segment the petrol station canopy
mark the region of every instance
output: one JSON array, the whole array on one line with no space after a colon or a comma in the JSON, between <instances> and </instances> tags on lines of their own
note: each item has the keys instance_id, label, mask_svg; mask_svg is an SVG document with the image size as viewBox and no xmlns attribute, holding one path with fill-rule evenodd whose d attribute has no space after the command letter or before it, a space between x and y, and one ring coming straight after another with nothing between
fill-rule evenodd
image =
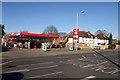
<instances>
[{"instance_id":1,"label":"petrol station canopy","mask_svg":"<svg viewBox=\"0 0 120 80\"><path fill-rule=\"evenodd\" d=\"M47 34L39 34L27 32L21 32L19 33L10 35L9 37L12 38L22 37L26 38L24 37L35 38L39 38L37 39L44 38L59 38L60 36L59 35Z\"/></svg>"}]
</instances>

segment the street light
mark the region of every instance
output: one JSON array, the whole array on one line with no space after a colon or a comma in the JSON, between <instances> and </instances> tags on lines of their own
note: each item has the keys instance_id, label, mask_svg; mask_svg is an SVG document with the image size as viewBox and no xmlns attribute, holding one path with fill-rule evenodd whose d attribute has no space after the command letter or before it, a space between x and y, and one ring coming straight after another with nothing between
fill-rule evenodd
<instances>
[{"instance_id":1,"label":"street light","mask_svg":"<svg viewBox=\"0 0 120 80\"><path fill-rule=\"evenodd\" d=\"M76 27L78 30L78 14L77 12L76 21ZM86 11L83 10L79 12L83 13Z\"/></svg>"},{"instance_id":2,"label":"street light","mask_svg":"<svg viewBox=\"0 0 120 80\"><path fill-rule=\"evenodd\" d=\"M78 14L77 12L76 21L76 27L77 28L73 29L73 48L75 46L76 51L77 51L79 40L79 35L78 22ZM84 11L81 11L81 13L84 13Z\"/></svg>"}]
</instances>

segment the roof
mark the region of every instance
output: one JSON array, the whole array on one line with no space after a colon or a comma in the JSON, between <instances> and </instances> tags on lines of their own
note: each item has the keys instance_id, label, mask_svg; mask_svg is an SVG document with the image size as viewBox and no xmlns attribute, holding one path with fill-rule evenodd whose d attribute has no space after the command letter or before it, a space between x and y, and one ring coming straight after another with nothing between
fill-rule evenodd
<instances>
[{"instance_id":1,"label":"roof","mask_svg":"<svg viewBox=\"0 0 120 80\"><path fill-rule=\"evenodd\" d=\"M16 37L29 37L42 38L59 38L59 35L47 34L39 34L26 32L19 32L21 33L14 34L8 37L12 38L13 36L13 38Z\"/></svg>"},{"instance_id":2,"label":"roof","mask_svg":"<svg viewBox=\"0 0 120 80\"><path fill-rule=\"evenodd\" d=\"M84 37L89 38L94 37L92 38L96 37L91 33L88 31L89 32L81 31L80 32L79 38L80 37ZM72 31L69 35L69 37L72 37Z\"/></svg>"},{"instance_id":3,"label":"roof","mask_svg":"<svg viewBox=\"0 0 120 80\"><path fill-rule=\"evenodd\" d=\"M108 37L103 35L104 34L99 34L95 36L99 39L108 39Z\"/></svg>"},{"instance_id":4,"label":"roof","mask_svg":"<svg viewBox=\"0 0 120 80\"><path fill-rule=\"evenodd\" d=\"M108 37L103 34L99 34L95 36L96 35L94 35L88 31L89 32L81 31L80 32L79 38L80 37L89 38L93 37L93 38L97 37L99 39L108 39ZM68 36L71 37L72 37L72 33L74 32L70 32Z\"/></svg>"},{"instance_id":5,"label":"roof","mask_svg":"<svg viewBox=\"0 0 120 80\"><path fill-rule=\"evenodd\" d=\"M80 32L80 37L84 37L89 38L94 37L92 38L96 37L91 33L88 31L89 32L81 31Z\"/></svg>"}]
</instances>

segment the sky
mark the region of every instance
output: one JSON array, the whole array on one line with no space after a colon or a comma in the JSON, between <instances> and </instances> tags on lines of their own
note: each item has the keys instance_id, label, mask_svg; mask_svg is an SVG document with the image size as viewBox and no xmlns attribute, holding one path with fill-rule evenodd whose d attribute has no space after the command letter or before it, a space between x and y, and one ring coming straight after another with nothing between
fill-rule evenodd
<instances>
[{"instance_id":1,"label":"sky","mask_svg":"<svg viewBox=\"0 0 120 80\"><path fill-rule=\"evenodd\" d=\"M118 3L116 2L3 2L2 5L2 24L6 25L5 26L5 30L7 33L14 32L27 31L37 33L42 33L46 27L50 25L54 25L58 30L60 32L64 32L68 33L72 31L76 26L76 15L78 12L78 26L81 32L82 31L89 31L94 34L97 30L107 30L105 31L110 32L113 34L113 38L117 39L118 37ZM84 13L81 13L81 11L84 11Z\"/></svg>"}]
</instances>

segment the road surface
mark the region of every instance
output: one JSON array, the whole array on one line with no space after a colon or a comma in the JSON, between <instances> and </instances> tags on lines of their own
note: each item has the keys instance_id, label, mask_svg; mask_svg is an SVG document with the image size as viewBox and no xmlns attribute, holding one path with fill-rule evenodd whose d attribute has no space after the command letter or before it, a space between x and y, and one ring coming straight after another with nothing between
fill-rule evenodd
<instances>
[{"instance_id":1,"label":"road surface","mask_svg":"<svg viewBox=\"0 0 120 80\"><path fill-rule=\"evenodd\" d=\"M105 78L105 80L120 80L118 79L119 75L118 74L120 71L119 69L120 67L116 65L117 63L119 66L118 61L119 63L118 55L118 51L116 50L111 50L109 51L96 51L98 52L103 55L103 56L102 56L95 52L87 53L71 54L62 55L46 56L31 57L15 58L3 59L2 62L1 67L2 65L2 70L3 80L5 80L4 78L8 77L11 78L19 78L19 80L31 80L36 79L34 80L41 78L53 78L59 80L67 78L73 79L74 77L74 80L76 79L81 80L94 80L99 79L101 80ZM110 61L112 61L116 64L114 64ZM108 59L104 58L107 57ZM106 57L103 57L104 55ZM70 52L72 53L72 51ZM109 59L111 60L108 60Z\"/></svg>"}]
</instances>

